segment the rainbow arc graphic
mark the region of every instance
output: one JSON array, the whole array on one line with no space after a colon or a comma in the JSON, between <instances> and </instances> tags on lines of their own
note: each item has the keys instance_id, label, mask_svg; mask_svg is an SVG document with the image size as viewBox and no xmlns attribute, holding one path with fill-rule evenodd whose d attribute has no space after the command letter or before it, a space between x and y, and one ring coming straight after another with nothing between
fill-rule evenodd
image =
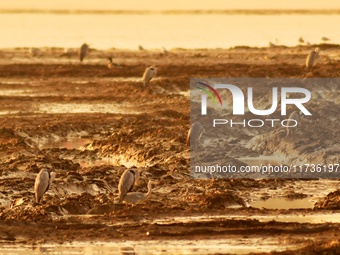
<instances>
[{"instance_id":1,"label":"rainbow arc graphic","mask_svg":"<svg viewBox=\"0 0 340 255\"><path fill-rule=\"evenodd\" d=\"M213 100L214 104L218 104L217 99L222 107L222 101L220 96L216 90L210 85L207 84L203 82L196 82L199 84L203 86L204 87L198 87L198 88L206 93Z\"/></svg>"}]
</instances>

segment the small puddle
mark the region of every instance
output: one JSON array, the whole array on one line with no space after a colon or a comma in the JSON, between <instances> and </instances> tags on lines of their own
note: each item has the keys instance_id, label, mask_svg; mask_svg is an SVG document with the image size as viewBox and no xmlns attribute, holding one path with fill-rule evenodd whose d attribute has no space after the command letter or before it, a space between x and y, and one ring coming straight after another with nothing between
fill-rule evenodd
<instances>
[{"instance_id":1,"label":"small puddle","mask_svg":"<svg viewBox=\"0 0 340 255\"><path fill-rule=\"evenodd\" d=\"M110 165L121 165L127 167L125 168L140 167L145 167L145 164L143 164L131 159L127 160L124 157L124 155L120 155L116 156L112 155L111 157L102 157L99 159L73 159L73 161L79 163L81 167L91 167L105 165L109 164Z\"/></svg>"},{"instance_id":2,"label":"small puddle","mask_svg":"<svg viewBox=\"0 0 340 255\"><path fill-rule=\"evenodd\" d=\"M16 254L20 255L27 254L35 255L42 254L100 254L114 254L118 255L125 254L136 254L140 255L159 254L190 254L194 255L203 254L222 254L227 253L238 254L259 253L275 251L278 252L301 247L303 245L295 245L285 244L280 241L283 241L273 238L234 238L232 239L218 239L213 240L209 239L203 240L168 240L134 241L100 242L93 242L89 243L83 242L73 242L72 244L58 245L49 244L38 246L33 248L28 246L3 246L0 248L1 254L7 255L12 254Z\"/></svg>"},{"instance_id":3,"label":"small puddle","mask_svg":"<svg viewBox=\"0 0 340 255\"><path fill-rule=\"evenodd\" d=\"M0 111L0 115L6 115L17 114L21 112L19 111L12 111L8 110L10 111Z\"/></svg>"},{"instance_id":4,"label":"small puddle","mask_svg":"<svg viewBox=\"0 0 340 255\"><path fill-rule=\"evenodd\" d=\"M257 201L253 203L250 203L250 206L255 208L276 209L309 209L313 208L315 203L310 200L310 198L300 199L296 199L292 200L284 198L270 198L264 201Z\"/></svg>"},{"instance_id":5,"label":"small puddle","mask_svg":"<svg viewBox=\"0 0 340 255\"><path fill-rule=\"evenodd\" d=\"M4 89L0 90L0 96L29 96L31 95L33 91L31 90L15 89Z\"/></svg>"},{"instance_id":6,"label":"small puddle","mask_svg":"<svg viewBox=\"0 0 340 255\"><path fill-rule=\"evenodd\" d=\"M173 217L169 217L154 219L151 221L145 221L145 223L149 223L161 225L165 225L177 223L184 223L207 222L212 222L218 220L228 220L226 219L235 220L257 220L261 222L268 222L273 221L291 223L313 223L317 224L328 223L340 223L340 213L325 213L305 214L301 214L294 212L289 213L291 214L269 215L255 215L251 216L247 215L215 215L205 216Z\"/></svg>"},{"instance_id":7,"label":"small puddle","mask_svg":"<svg viewBox=\"0 0 340 255\"><path fill-rule=\"evenodd\" d=\"M67 113L105 113L128 114L138 114L142 112L136 110L132 110L127 104L121 105L116 105L107 103L94 103L90 104L84 103L46 103L38 105L38 110L35 112L42 113L58 114Z\"/></svg>"},{"instance_id":8,"label":"small puddle","mask_svg":"<svg viewBox=\"0 0 340 255\"><path fill-rule=\"evenodd\" d=\"M87 144L91 143L93 141L92 139L84 138L77 136L70 135L66 137L58 137L42 138L38 138L37 141L39 149L64 148L69 149L80 149Z\"/></svg>"}]
</instances>

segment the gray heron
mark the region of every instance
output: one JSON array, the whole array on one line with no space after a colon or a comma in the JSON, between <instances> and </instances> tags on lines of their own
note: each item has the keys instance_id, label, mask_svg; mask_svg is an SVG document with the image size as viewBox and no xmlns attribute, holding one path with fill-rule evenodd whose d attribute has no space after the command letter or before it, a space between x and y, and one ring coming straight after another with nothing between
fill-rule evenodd
<instances>
[{"instance_id":1,"label":"gray heron","mask_svg":"<svg viewBox=\"0 0 340 255\"><path fill-rule=\"evenodd\" d=\"M78 51L78 55L81 62L83 61L87 54L89 47L89 45L85 43L83 44L82 44Z\"/></svg>"},{"instance_id":2,"label":"gray heron","mask_svg":"<svg viewBox=\"0 0 340 255\"><path fill-rule=\"evenodd\" d=\"M205 130L201 123L199 122L194 122L190 127L190 129L187 136L187 145L190 146L190 141L192 140L194 146L198 146L197 145L199 142L202 135L205 131Z\"/></svg>"},{"instance_id":3,"label":"gray heron","mask_svg":"<svg viewBox=\"0 0 340 255\"><path fill-rule=\"evenodd\" d=\"M55 173L53 171L52 173L47 169L42 169L37 176L35 180L34 190L35 192L35 202L38 203L39 203L43 196L45 192L47 192L53 181L55 177Z\"/></svg>"},{"instance_id":4,"label":"gray heron","mask_svg":"<svg viewBox=\"0 0 340 255\"><path fill-rule=\"evenodd\" d=\"M318 49L320 48L316 48L310 52L307 57L306 62L306 66L308 70L313 66L315 62L319 55L320 50Z\"/></svg>"},{"instance_id":5,"label":"gray heron","mask_svg":"<svg viewBox=\"0 0 340 255\"><path fill-rule=\"evenodd\" d=\"M287 137L293 135L296 130L297 127L301 118L303 117L303 113L301 112L293 111L290 115L288 119L287 125L288 127L286 129L287 133ZM288 126L292 126L296 123L298 124L294 127L290 127Z\"/></svg>"},{"instance_id":6,"label":"gray heron","mask_svg":"<svg viewBox=\"0 0 340 255\"><path fill-rule=\"evenodd\" d=\"M167 49L164 47L162 47L162 52L165 56L166 55L169 53Z\"/></svg>"},{"instance_id":7,"label":"gray heron","mask_svg":"<svg viewBox=\"0 0 340 255\"><path fill-rule=\"evenodd\" d=\"M145 87L156 74L157 73L157 69L154 65L152 66L151 66L147 68L146 69L144 73L142 78L143 82L143 84Z\"/></svg>"},{"instance_id":8,"label":"gray heron","mask_svg":"<svg viewBox=\"0 0 340 255\"><path fill-rule=\"evenodd\" d=\"M127 193L131 191L134 185L135 185L138 183L140 175L139 171L136 169L128 169L126 170L125 170L121 177L119 182L118 187L119 194L118 194L120 203L122 201L123 201Z\"/></svg>"},{"instance_id":9,"label":"gray heron","mask_svg":"<svg viewBox=\"0 0 340 255\"><path fill-rule=\"evenodd\" d=\"M152 182L153 181L149 180L148 185L148 189L147 193L137 192L131 192L127 193L123 201L128 204L137 204L142 202L146 200L150 197L152 190L152 186L151 188Z\"/></svg>"}]
</instances>

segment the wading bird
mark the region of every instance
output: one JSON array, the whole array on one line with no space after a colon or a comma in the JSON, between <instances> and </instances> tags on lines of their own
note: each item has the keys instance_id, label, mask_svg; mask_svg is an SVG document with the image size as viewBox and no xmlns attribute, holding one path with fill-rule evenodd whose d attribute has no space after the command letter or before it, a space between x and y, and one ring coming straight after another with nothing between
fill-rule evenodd
<instances>
[{"instance_id":1,"label":"wading bird","mask_svg":"<svg viewBox=\"0 0 340 255\"><path fill-rule=\"evenodd\" d=\"M147 193L137 192L131 192L127 193L124 199L124 202L128 204L137 204L142 202L146 200L150 197L152 190L152 186L151 188L152 182L153 181L149 180L148 185L148 191Z\"/></svg>"},{"instance_id":2,"label":"wading bird","mask_svg":"<svg viewBox=\"0 0 340 255\"><path fill-rule=\"evenodd\" d=\"M154 66L153 66L146 68L146 69L144 73L142 78L143 82L143 84L145 87L156 74L157 72L157 68Z\"/></svg>"},{"instance_id":3,"label":"wading bird","mask_svg":"<svg viewBox=\"0 0 340 255\"><path fill-rule=\"evenodd\" d=\"M299 43L303 44L305 42L303 38L301 36L298 40Z\"/></svg>"},{"instance_id":4,"label":"wading bird","mask_svg":"<svg viewBox=\"0 0 340 255\"><path fill-rule=\"evenodd\" d=\"M138 49L141 51L145 51L144 47L140 45L139 44Z\"/></svg>"},{"instance_id":5,"label":"wading bird","mask_svg":"<svg viewBox=\"0 0 340 255\"><path fill-rule=\"evenodd\" d=\"M139 171L136 169L129 169L125 170L121 177L119 182L118 187L119 195L118 193L119 198L119 202L123 201L127 193L131 191L134 185L136 185L138 182L140 175Z\"/></svg>"},{"instance_id":6,"label":"wading bird","mask_svg":"<svg viewBox=\"0 0 340 255\"><path fill-rule=\"evenodd\" d=\"M202 135L205 131L205 130L201 123L200 122L196 122L191 125L191 126L187 136L187 145L190 146L190 141L191 139L195 148L198 145Z\"/></svg>"},{"instance_id":7,"label":"wading bird","mask_svg":"<svg viewBox=\"0 0 340 255\"><path fill-rule=\"evenodd\" d=\"M108 65L107 65L109 69L116 68L123 68L121 66L117 64L112 62L112 57L109 57L107 58L109 61Z\"/></svg>"},{"instance_id":8,"label":"wading bird","mask_svg":"<svg viewBox=\"0 0 340 255\"><path fill-rule=\"evenodd\" d=\"M37 48L32 47L29 49L29 53L31 57L38 57L42 55L41 51Z\"/></svg>"},{"instance_id":9,"label":"wading bird","mask_svg":"<svg viewBox=\"0 0 340 255\"><path fill-rule=\"evenodd\" d=\"M76 55L76 51L75 51L71 48L64 48L64 49L63 53L59 56L62 57L66 57L70 58L73 54L74 56Z\"/></svg>"},{"instance_id":10,"label":"wading bird","mask_svg":"<svg viewBox=\"0 0 340 255\"><path fill-rule=\"evenodd\" d=\"M325 42L330 40L330 39L326 37L322 37L321 40Z\"/></svg>"},{"instance_id":11,"label":"wading bird","mask_svg":"<svg viewBox=\"0 0 340 255\"><path fill-rule=\"evenodd\" d=\"M308 71L314 64L319 55L320 50L318 49L320 48L315 48L315 49L311 51L308 55L306 61L306 65Z\"/></svg>"},{"instance_id":12,"label":"wading bird","mask_svg":"<svg viewBox=\"0 0 340 255\"><path fill-rule=\"evenodd\" d=\"M50 173L51 172L47 169L42 169L39 173L36 178L34 187L35 195L35 202L38 203L39 203L45 192L48 190L52 183L55 177L55 173L54 172Z\"/></svg>"},{"instance_id":13,"label":"wading bird","mask_svg":"<svg viewBox=\"0 0 340 255\"><path fill-rule=\"evenodd\" d=\"M83 61L87 54L89 47L85 42L84 44L82 44L78 51L78 55L81 62Z\"/></svg>"},{"instance_id":14,"label":"wading bird","mask_svg":"<svg viewBox=\"0 0 340 255\"><path fill-rule=\"evenodd\" d=\"M169 53L167 49L164 47L162 47L162 52L165 56L166 55Z\"/></svg>"},{"instance_id":15,"label":"wading bird","mask_svg":"<svg viewBox=\"0 0 340 255\"><path fill-rule=\"evenodd\" d=\"M299 123L299 121L303 116L303 114L301 110L299 113L297 111L293 111L290 115L289 118L289 122L288 120L287 125L288 127L286 128L287 132L287 137L293 135L296 130L297 127ZM295 124L297 125L295 127L291 127Z\"/></svg>"}]
</instances>

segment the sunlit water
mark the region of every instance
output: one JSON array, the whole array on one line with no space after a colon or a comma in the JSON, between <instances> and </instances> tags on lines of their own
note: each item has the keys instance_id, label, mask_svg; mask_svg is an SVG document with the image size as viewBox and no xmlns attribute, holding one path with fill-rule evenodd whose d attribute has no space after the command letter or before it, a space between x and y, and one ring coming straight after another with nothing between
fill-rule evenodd
<instances>
[{"instance_id":1,"label":"sunlit water","mask_svg":"<svg viewBox=\"0 0 340 255\"><path fill-rule=\"evenodd\" d=\"M118 48L136 49L140 45L147 49L153 48L155 49L180 47L185 48L226 48L239 45L258 46L268 46L269 41L275 43L293 46L298 44L298 38L302 37L310 43L320 43L323 36L330 38L330 43L340 43L340 35L334 26L340 23L340 15L309 15L287 14L276 15L208 14L159 14L155 13L149 14L101 14L95 13L91 14L21 13L0 13L1 21L0 25L1 41L0 48L15 47L77 47L84 42L90 43L91 47L99 49Z\"/></svg>"},{"instance_id":2,"label":"sunlit water","mask_svg":"<svg viewBox=\"0 0 340 255\"><path fill-rule=\"evenodd\" d=\"M7 246L0 249L0 254L12 255L41 254L72 254L76 255L85 254L100 254L105 255L110 254L114 255L133 254L143 255L154 254L191 254L195 255L204 254L220 254L224 253L243 254L247 254L251 252L258 252L283 251L289 248L296 248L300 245L285 245L272 238L266 238L265 240L261 238L249 238L247 239L241 238L240 239L194 240L175 240L153 241L136 241L85 243L76 243L69 245L45 245L33 248L25 247L15 247Z\"/></svg>"}]
</instances>

